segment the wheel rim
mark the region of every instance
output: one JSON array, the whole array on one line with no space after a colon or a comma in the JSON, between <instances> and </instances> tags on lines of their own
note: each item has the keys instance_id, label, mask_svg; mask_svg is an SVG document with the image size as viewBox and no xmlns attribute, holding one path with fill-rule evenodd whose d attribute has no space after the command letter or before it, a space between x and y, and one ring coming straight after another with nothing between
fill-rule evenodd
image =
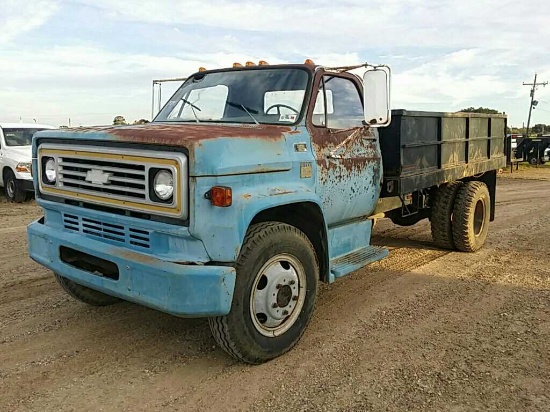
<instances>
[{"instance_id":1,"label":"wheel rim","mask_svg":"<svg viewBox=\"0 0 550 412\"><path fill-rule=\"evenodd\" d=\"M289 330L298 318L304 304L306 292L306 278L303 266L295 257L285 254L281 254L273 257L266 262L258 272L254 281L250 298L250 314L256 330L264 336L273 337L280 336Z\"/></svg>"},{"instance_id":2,"label":"wheel rim","mask_svg":"<svg viewBox=\"0 0 550 412\"><path fill-rule=\"evenodd\" d=\"M474 234L477 238L482 232L484 224L485 218L485 207L484 203L480 198L475 205L474 214Z\"/></svg>"},{"instance_id":3,"label":"wheel rim","mask_svg":"<svg viewBox=\"0 0 550 412\"><path fill-rule=\"evenodd\" d=\"M11 199L14 195L15 191L15 182L13 179L9 179L6 186L6 193Z\"/></svg>"}]
</instances>

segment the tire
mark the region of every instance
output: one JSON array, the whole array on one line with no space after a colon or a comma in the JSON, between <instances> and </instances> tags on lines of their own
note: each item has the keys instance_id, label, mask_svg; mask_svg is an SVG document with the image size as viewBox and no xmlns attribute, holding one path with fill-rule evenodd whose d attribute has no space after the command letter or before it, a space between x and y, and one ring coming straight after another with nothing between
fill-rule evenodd
<instances>
[{"instance_id":1,"label":"tire","mask_svg":"<svg viewBox=\"0 0 550 412\"><path fill-rule=\"evenodd\" d=\"M468 252L474 252L480 249L484 244L487 237L490 217L490 196L488 188L484 183L477 181L471 181L464 184L459 191L455 203L453 215L453 238L455 246L459 251Z\"/></svg>"},{"instance_id":2,"label":"tire","mask_svg":"<svg viewBox=\"0 0 550 412\"><path fill-rule=\"evenodd\" d=\"M120 299L86 287L78 284L64 277L54 273L54 275L57 281L68 294L75 299L92 306L108 306L120 302Z\"/></svg>"},{"instance_id":3,"label":"tire","mask_svg":"<svg viewBox=\"0 0 550 412\"><path fill-rule=\"evenodd\" d=\"M445 249L455 249L455 245L453 239L452 222L453 224L453 212L456 195L463 183L456 181L439 187L436 192L434 200L431 207L431 228L432 238L436 246Z\"/></svg>"},{"instance_id":4,"label":"tire","mask_svg":"<svg viewBox=\"0 0 550 412\"><path fill-rule=\"evenodd\" d=\"M24 201L26 196L26 193L18 182L12 170L8 169L4 174L4 189L6 197L8 202L13 202L20 203Z\"/></svg>"},{"instance_id":5,"label":"tire","mask_svg":"<svg viewBox=\"0 0 550 412\"><path fill-rule=\"evenodd\" d=\"M210 329L217 343L229 354L238 360L252 364L260 364L279 356L291 349L301 337L311 319L316 298L319 269L314 248L305 234L292 225L275 222L268 222L252 225L247 232L241 252L236 264L237 275L231 310L227 316L209 318Z\"/></svg>"}]
</instances>

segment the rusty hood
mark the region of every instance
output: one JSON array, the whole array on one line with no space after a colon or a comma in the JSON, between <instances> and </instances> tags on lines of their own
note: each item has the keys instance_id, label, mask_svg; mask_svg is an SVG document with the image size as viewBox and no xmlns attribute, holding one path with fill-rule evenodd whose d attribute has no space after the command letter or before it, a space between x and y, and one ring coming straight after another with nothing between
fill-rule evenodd
<instances>
[{"instance_id":1,"label":"rusty hood","mask_svg":"<svg viewBox=\"0 0 550 412\"><path fill-rule=\"evenodd\" d=\"M291 166L286 141L286 135L299 133L294 127L273 125L252 125L180 123L176 124L160 123L150 123L143 125L82 127L67 129L49 130L35 134L35 142L44 143L51 139L64 139L64 144L71 145L73 139L76 146L81 142L103 142L107 141L125 143L151 150L148 146L166 146L173 150L181 149L189 155L189 171L191 176L237 174L289 170Z\"/></svg>"}]
</instances>

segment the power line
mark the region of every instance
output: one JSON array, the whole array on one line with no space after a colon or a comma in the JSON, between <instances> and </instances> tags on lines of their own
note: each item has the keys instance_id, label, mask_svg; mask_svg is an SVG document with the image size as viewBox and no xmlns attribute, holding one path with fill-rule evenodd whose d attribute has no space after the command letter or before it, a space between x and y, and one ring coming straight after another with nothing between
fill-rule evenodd
<instances>
[{"instance_id":1,"label":"power line","mask_svg":"<svg viewBox=\"0 0 550 412\"><path fill-rule=\"evenodd\" d=\"M527 126L526 133L528 137L529 133L529 128L531 117L533 106L539 103L534 100L535 91L536 91L538 85L546 86L548 84L547 80L546 82L537 83L537 74L535 73L534 79L533 83L527 83L523 82L523 86L524 85L532 86L530 93L531 98L529 112Z\"/></svg>"}]
</instances>

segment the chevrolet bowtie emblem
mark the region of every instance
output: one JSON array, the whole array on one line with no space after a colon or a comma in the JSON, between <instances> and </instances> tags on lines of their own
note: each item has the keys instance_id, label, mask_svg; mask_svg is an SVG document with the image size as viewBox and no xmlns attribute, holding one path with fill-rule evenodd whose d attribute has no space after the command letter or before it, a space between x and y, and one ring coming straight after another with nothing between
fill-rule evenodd
<instances>
[{"instance_id":1,"label":"chevrolet bowtie emblem","mask_svg":"<svg viewBox=\"0 0 550 412\"><path fill-rule=\"evenodd\" d=\"M112 175L112 173L101 171L103 170L97 169L92 169L87 171L86 175L85 180L93 184L106 185L110 184L110 178Z\"/></svg>"}]
</instances>

